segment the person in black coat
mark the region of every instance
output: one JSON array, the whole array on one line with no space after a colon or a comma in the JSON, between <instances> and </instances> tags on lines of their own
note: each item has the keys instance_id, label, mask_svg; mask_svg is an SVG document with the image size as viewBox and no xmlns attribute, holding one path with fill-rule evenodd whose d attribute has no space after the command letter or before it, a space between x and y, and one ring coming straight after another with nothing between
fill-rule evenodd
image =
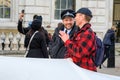
<instances>
[{"instance_id":1,"label":"person in black coat","mask_svg":"<svg viewBox=\"0 0 120 80\"><path fill-rule=\"evenodd\" d=\"M37 19L33 21L31 27L31 28L26 34L26 38L24 39L27 39L27 43L24 43L29 47L28 54L27 52L26 57L37 58L48 58L48 55L46 43L44 31L42 30L41 23L43 23L39 20ZM30 45L28 46L30 39L32 36L36 31L38 31L34 36L32 40L31 41Z\"/></svg>"},{"instance_id":2,"label":"person in black coat","mask_svg":"<svg viewBox=\"0 0 120 80\"><path fill-rule=\"evenodd\" d=\"M69 10L65 10L61 13L61 17L62 19L63 25L59 26L56 28L52 38L52 40L49 46L49 51L51 58L64 58L64 57L66 53L66 46L65 48L64 43L59 36L59 32L60 30L64 31L71 36L70 37L71 39L73 35L77 28L75 25L74 16L75 18L75 11L68 9Z\"/></svg>"},{"instance_id":3,"label":"person in black coat","mask_svg":"<svg viewBox=\"0 0 120 80\"><path fill-rule=\"evenodd\" d=\"M31 37L37 29L39 32L35 34L34 38L33 38L29 47L28 54L27 53L26 57L37 58L48 58L47 46L46 41L46 36L45 35L46 33L41 26L42 24L42 17L41 16L37 16L39 17L35 19L32 23L31 27L22 28L24 27L22 27L22 23L23 19L22 19L24 15L24 14L21 13L20 16L18 23L18 24L17 28L19 32L25 35L24 47L25 46L27 48Z\"/></svg>"},{"instance_id":4,"label":"person in black coat","mask_svg":"<svg viewBox=\"0 0 120 80\"><path fill-rule=\"evenodd\" d=\"M104 55L103 62L108 58L107 68L108 67L115 67L115 29L117 29L113 26L110 30L109 28L105 35L103 41L104 46L105 48Z\"/></svg>"},{"instance_id":5,"label":"person in black coat","mask_svg":"<svg viewBox=\"0 0 120 80\"><path fill-rule=\"evenodd\" d=\"M23 19L24 15L24 13L21 13L19 19L17 27L18 31L23 34L26 35L27 33L31 28L31 26L25 27L22 26ZM46 42L47 47L50 41L50 39L49 39L47 30L46 30L42 27L41 26L42 30L43 31L44 31ZM34 20L37 19L42 21L42 16L38 16L36 15L34 19ZM26 47L27 49L27 45L25 45L26 41L24 41L24 47ZM41 24L42 24L42 23L41 22Z\"/></svg>"}]
</instances>

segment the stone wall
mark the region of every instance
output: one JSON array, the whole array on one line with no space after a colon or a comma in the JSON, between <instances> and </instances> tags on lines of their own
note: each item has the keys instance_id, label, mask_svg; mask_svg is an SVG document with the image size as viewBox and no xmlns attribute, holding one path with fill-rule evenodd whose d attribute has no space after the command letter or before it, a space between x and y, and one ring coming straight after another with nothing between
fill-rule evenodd
<instances>
[{"instance_id":1,"label":"stone wall","mask_svg":"<svg viewBox=\"0 0 120 80\"><path fill-rule=\"evenodd\" d=\"M25 16L24 21L25 19L25 26L29 25L28 24L28 21L31 21L33 19L33 15L37 14L38 15L42 15L43 19L43 25L46 26L50 24L50 0L19 0L19 14L23 8L25 11Z\"/></svg>"},{"instance_id":2,"label":"stone wall","mask_svg":"<svg viewBox=\"0 0 120 80\"><path fill-rule=\"evenodd\" d=\"M25 11L25 15L24 22L25 24L22 26L28 26L28 22L32 20L34 14L41 15L43 16L43 26L46 27L47 25L51 25L51 28L48 28L46 29L50 31L50 33L53 33L55 28L56 28L58 22L61 22L61 20L55 20L54 17L54 9L55 5L54 7L55 0L12 0L12 12L11 19L7 21L6 20L4 21L5 20L0 21L0 29L16 29L18 18L19 14L20 14L22 9L26 10ZM93 25L92 27L97 34L101 38L103 38L104 34L105 34L106 30L112 26L113 18L113 0L76 0L76 10L77 10L82 7L88 7L93 13L93 17L91 23Z\"/></svg>"}]
</instances>

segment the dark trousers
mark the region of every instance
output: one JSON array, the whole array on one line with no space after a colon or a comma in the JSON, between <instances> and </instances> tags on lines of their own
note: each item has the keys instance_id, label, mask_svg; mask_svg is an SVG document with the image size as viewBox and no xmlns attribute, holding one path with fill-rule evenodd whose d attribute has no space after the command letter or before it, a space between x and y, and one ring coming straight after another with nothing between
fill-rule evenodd
<instances>
[{"instance_id":1,"label":"dark trousers","mask_svg":"<svg viewBox=\"0 0 120 80\"><path fill-rule=\"evenodd\" d=\"M104 51L105 49L104 53L104 57L102 63L103 64L104 63L107 58L108 60L107 61L107 65L108 69L110 67L115 67L115 47L112 45L104 45ZM101 65L98 67L101 68Z\"/></svg>"},{"instance_id":2,"label":"dark trousers","mask_svg":"<svg viewBox=\"0 0 120 80\"><path fill-rule=\"evenodd\" d=\"M110 68L114 68L115 66L115 46L113 45L111 46L110 47L110 51L107 63L107 67Z\"/></svg>"},{"instance_id":3,"label":"dark trousers","mask_svg":"<svg viewBox=\"0 0 120 80\"><path fill-rule=\"evenodd\" d=\"M104 63L105 60L108 59L107 62L107 67L110 68L114 68L115 66L115 46L113 45L109 46L111 45L105 45L105 49L104 56L102 63ZM101 67L101 66L100 65L100 67Z\"/></svg>"}]
</instances>

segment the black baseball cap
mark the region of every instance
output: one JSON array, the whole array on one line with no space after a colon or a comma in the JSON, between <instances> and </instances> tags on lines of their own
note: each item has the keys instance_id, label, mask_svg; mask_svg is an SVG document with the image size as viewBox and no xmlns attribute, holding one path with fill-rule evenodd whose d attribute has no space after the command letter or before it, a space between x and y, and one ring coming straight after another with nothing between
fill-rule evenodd
<instances>
[{"instance_id":1,"label":"black baseball cap","mask_svg":"<svg viewBox=\"0 0 120 80\"><path fill-rule=\"evenodd\" d=\"M75 13L78 14L76 13L81 13L91 17L93 17L92 12L87 8L81 8Z\"/></svg>"}]
</instances>

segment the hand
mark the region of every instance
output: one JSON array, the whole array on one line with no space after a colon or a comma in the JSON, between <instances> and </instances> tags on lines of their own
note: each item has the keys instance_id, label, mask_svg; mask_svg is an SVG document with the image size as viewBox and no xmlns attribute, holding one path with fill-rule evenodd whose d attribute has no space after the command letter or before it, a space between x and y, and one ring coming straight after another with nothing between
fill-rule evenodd
<instances>
[{"instance_id":1,"label":"hand","mask_svg":"<svg viewBox=\"0 0 120 80\"><path fill-rule=\"evenodd\" d=\"M69 38L69 35L67 34L63 31L59 31L60 36L59 34L59 37L64 41L62 42L66 42Z\"/></svg>"},{"instance_id":2,"label":"hand","mask_svg":"<svg viewBox=\"0 0 120 80\"><path fill-rule=\"evenodd\" d=\"M22 20L23 20L24 14L25 13L20 13L19 19Z\"/></svg>"},{"instance_id":3,"label":"hand","mask_svg":"<svg viewBox=\"0 0 120 80\"><path fill-rule=\"evenodd\" d=\"M72 58L68 58L66 59L73 62Z\"/></svg>"}]
</instances>

